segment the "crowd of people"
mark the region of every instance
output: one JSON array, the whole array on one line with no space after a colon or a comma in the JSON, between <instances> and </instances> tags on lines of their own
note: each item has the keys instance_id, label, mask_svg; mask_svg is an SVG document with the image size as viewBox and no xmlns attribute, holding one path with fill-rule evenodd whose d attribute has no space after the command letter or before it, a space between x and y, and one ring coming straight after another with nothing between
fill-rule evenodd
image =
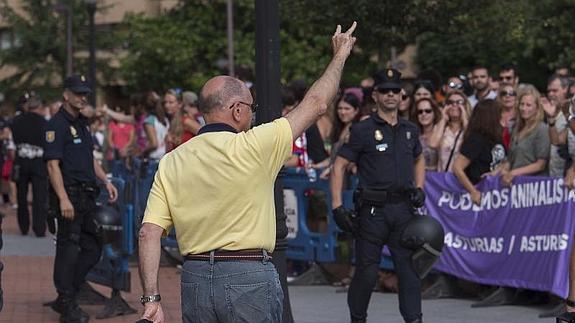
<instances>
[{"instance_id":1,"label":"crowd of people","mask_svg":"<svg viewBox=\"0 0 575 323\"><path fill-rule=\"evenodd\" d=\"M519 82L518 68L510 64L503 64L498 76L494 76L484 67L474 67L467 75L449 76L444 84L435 84L429 80L402 80L402 99L399 111L400 116L418 125L427 171L452 171L464 182L460 174L470 165L460 158L476 154L483 156L493 154L496 159L489 171L501 172L508 184L515 175L575 176L568 170L575 150L575 135L571 129L574 111L570 100L575 92L575 79L563 69L549 77L545 96L533 85ZM167 153L194 136L205 123L198 109L198 97L194 92L177 89L168 89L161 95L153 91L130 95L128 106L110 107L104 104L94 109L88 106L84 113L91 118L91 128L95 142L95 157L103 163L114 160L124 160L129 167L131 158L138 157L159 160ZM376 107L371 96L372 78L365 78L359 86L342 89L338 97L319 120L307 130L303 136L294 141L293 158L286 162L285 167L301 167L317 170L318 178L327 179L337 151L348 138L351 125L370 116ZM15 115L3 115L1 137L3 144L3 180L10 182L17 147L14 145L12 124L19 114L32 109L48 120L58 111L61 101L47 103L32 92L24 95L18 104ZM282 87L283 114L287 113L301 101L306 91L305 82L298 80ZM493 99L488 110L497 113L499 122L490 119L481 124L471 123L471 116L479 100ZM475 148L476 136L466 136L466 130L471 127L473 133L483 134L496 150L460 153L464 141L472 142L468 147ZM5 185L4 193L10 193L12 204L16 205L16 186ZM470 182L477 183L480 178L476 175L471 175ZM473 172L476 165L472 164L468 172ZM572 181L565 181L570 186Z\"/></svg>"},{"instance_id":2,"label":"crowd of people","mask_svg":"<svg viewBox=\"0 0 575 323\"><path fill-rule=\"evenodd\" d=\"M333 179L334 164L346 171L341 183L343 187L351 185L348 178L359 170L352 157L342 166L336 163L344 146L350 157L353 145L349 140L355 125L369 118L376 118L378 106L385 103L384 96L400 98L396 115L402 120L410 121L418 128L418 145L412 146L415 159L421 154L426 171L454 173L475 204L480 205L483 198L475 186L486 175L501 176L502 185L512 185L515 177L528 175L562 177L566 186L573 188L575 183L575 79L564 68L549 76L544 94L533 85L520 82L519 68L511 64L503 64L496 75L483 66L472 67L467 75L448 75L445 82L423 79L401 80L400 87L378 87L382 82L377 75L362 80L359 86L340 89L338 95L325 108L325 112L301 129L293 139L291 156L282 166L305 168L310 180ZM129 169L134 157L158 160L198 134L206 123L195 92L170 89L161 94L151 91L131 95L127 106L82 107L79 112L89 119L95 159L106 167L108 161L122 160ZM48 103L32 92L24 95L18 103L15 115L2 119L0 138L3 142L2 171L3 179L16 197L11 199L18 209L18 223L22 234L26 235L31 227L37 237L45 236L46 228L53 233L55 229L48 214L47 200L49 175L42 161L42 141L55 142L48 131L35 135L34 130L45 129L48 120L55 118L63 107L61 101ZM289 119L301 104L313 105L305 101L308 90L304 81L295 81L282 87L283 115ZM229 108L242 127L238 130L248 130L250 124L238 107L245 105L254 113L254 102L237 101ZM30 222L28 208L28 187L33 186L33 214ZM385 134L375 131L375 140L380 142ZM249 99L254 90L249 95L242 88L240 93ZM388 78L400 77L393 69ZM420 313L415 313L413 323L422 317ZM266 259L267 254L250 256ZM190 248L202 254L207 250ZM384 151L388 146L378 146L379 151Z\"/></svg>"},{"instance_id":3,"label":"crowd of people","mask_svg":"<svg viewBox=\"0 0 575 323\"><path fill-rule=\"evenodd\" d=\"M510 64L504 64L496 77L485 67L479 66L472 68L468 75L449 76L444 84L434 84L429 80L404 80L402 84L402 100L399 110L399 116L419 125L421 142L427 171L453 172L472 195L475 203L480 204L479 192L466 183L476 184L483 176L500 174L505 184L511 185L513 177L523 175L566 177L566 185L573 187L574 172L571 167L575 149L575 108L571 100L575 91L575 78L562 68L549 77L544 95L533 85L519 82L518 68ZM294 149L294 155L301 156L305 153L309 156L297 163L292 161L287 165L320 169L321 178L328 179L333 157L342 143L346 142L350 126L354 123L370 116L374 110L374 104L371 94L372 77L362 81L362 86L343 89L338 98L327 112L315 125L319 130L312 128L306 132L307 149ZM294 96L300 83L284 87L284 110L298 103Z\"/></svg>"}]
</instances>

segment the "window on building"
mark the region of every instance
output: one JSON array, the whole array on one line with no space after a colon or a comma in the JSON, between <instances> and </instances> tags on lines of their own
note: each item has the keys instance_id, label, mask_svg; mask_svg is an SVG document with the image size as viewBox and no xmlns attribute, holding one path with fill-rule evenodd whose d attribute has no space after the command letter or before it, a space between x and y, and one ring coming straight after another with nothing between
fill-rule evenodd
<instances>
[{"instance_id":1,"label":"window on building","mask_svg":"<svg viewBox=\"0 0 575 323\"><path fill-rule=\"evenodd\" d=\"M21 46L21 40L19 36L15 34L12 30L8 29L1 29L0 32L0 50L4 50L9 49L13 47L17 47Z\"/></svg>"},{"instance_id":2,"label":"window on building","mask_svg":"<svg viewBox=\"0 0 575 323\"><path fill-rule=\"evenodd\" d=\"M8 30L1 30L0 33L0 49L4 50L7 49L11 48L12 42L12 33Z\"/></svg>"}]
</instances>

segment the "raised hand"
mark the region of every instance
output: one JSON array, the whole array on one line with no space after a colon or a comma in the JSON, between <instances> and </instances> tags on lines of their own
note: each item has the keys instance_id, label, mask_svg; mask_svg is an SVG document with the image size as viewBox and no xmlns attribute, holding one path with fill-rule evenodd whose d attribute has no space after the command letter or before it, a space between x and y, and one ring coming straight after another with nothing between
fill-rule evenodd
<instances>
[{"instance_id":1,"label":"raised hand","mask_svg":"<svg viewBox=\"0 0 575 323\"><path fill-rule=\"evenodd\" d=\"M549 98L543 97L540 100L542 107L548 117L553 117L556 115L557 111L557 107L555 102L548 99Z\"/></svg>"},{"instance_id":2,"label":"raised hand","mask_svg":"<svg viewBox=\"0 0 575 323\"><path fill-rule=\"evenodd\" d=\"M332 45L334 56L341 56L346 59L350 54L356 40L352 35L357 25L358 24L354 21L352 25L346 32L342 33L341 30L341 25L337 25L336 30L332 38Z\"/></svg>"}]
</instances>

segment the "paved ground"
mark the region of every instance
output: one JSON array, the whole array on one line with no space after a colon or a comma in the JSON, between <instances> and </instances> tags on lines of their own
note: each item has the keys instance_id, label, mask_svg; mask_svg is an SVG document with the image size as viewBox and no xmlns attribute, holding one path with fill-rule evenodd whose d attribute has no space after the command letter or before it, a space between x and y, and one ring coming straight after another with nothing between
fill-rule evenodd
<instances>
[{"instance_id":1,"label":"paved ground","mask_svg":"<svg viewBox=\"0 0 575 323\"><path fill-rule=\"evenodd\" d=\"M58 315L47 307L43 307L41 303L54 299L56 295L52 282L52 272L54 249L53 237L39 238L20 235L17 228L14 211L0 206L0 210L7 215L3 224L4 238L4 248L1 253L5 268L2 274L2 285L4 292L4 308L0 315L0 322L58 322ZM553 318L544 320L536 318L541 309L515 306L480 309L470 308L471 300L432 300L423 302L425 323L442 323L527 322L554 322ZM291 286L290 293L295 321L299 323L326 322L332 323L347 322L346 293L337 293L335 288L330 286ZM179 298L179 274L176 268L162 267L160 271L160 283L164 305L167 315L167 322L180 322ZM403 322L398 313L397 295L376 293L372 296L369 314L369 322ZM131 267L133 289L131 293L123 293L124 297L131 306L139 311L142 309L138 302L141 291L136 267ZM104 323L123 322L135 322L138 318L137 314L105 320L91 320L91 322L100 321ZM102 306L87 306L83 308L94 317ZM94 286L106 296L110 293L109 288Z\"/></svg>"}]
</instances>

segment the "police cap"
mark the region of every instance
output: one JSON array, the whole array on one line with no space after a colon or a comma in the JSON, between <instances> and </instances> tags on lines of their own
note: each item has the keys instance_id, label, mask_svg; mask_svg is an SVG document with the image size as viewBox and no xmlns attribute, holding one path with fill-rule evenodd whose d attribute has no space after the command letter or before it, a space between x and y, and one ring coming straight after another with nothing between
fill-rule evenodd
<instances>
[{"instance_id":1,"label":"police cap","mask_svg":"<svg viewBox=\"0 0 575 323\"><path fill-rule=\"evenodd\" d=\"M378 71L373 77L374 81L374 85L373 87L375 90L380 89L401 89L401 73L393 68L389 68L384 70Z\"/></svg>"},{"instance_id":2,"label":"police cap","mask_svg":"<svg viewBox=\"0 0 575 323\"><path fill-rule=\"evenodd\" d=\"M89 84L86 79L83 75L75 74L66 78L64 82L64 88L72 92L77 93L91 93L91 90Z\"/></svg>"}]
</instances>

